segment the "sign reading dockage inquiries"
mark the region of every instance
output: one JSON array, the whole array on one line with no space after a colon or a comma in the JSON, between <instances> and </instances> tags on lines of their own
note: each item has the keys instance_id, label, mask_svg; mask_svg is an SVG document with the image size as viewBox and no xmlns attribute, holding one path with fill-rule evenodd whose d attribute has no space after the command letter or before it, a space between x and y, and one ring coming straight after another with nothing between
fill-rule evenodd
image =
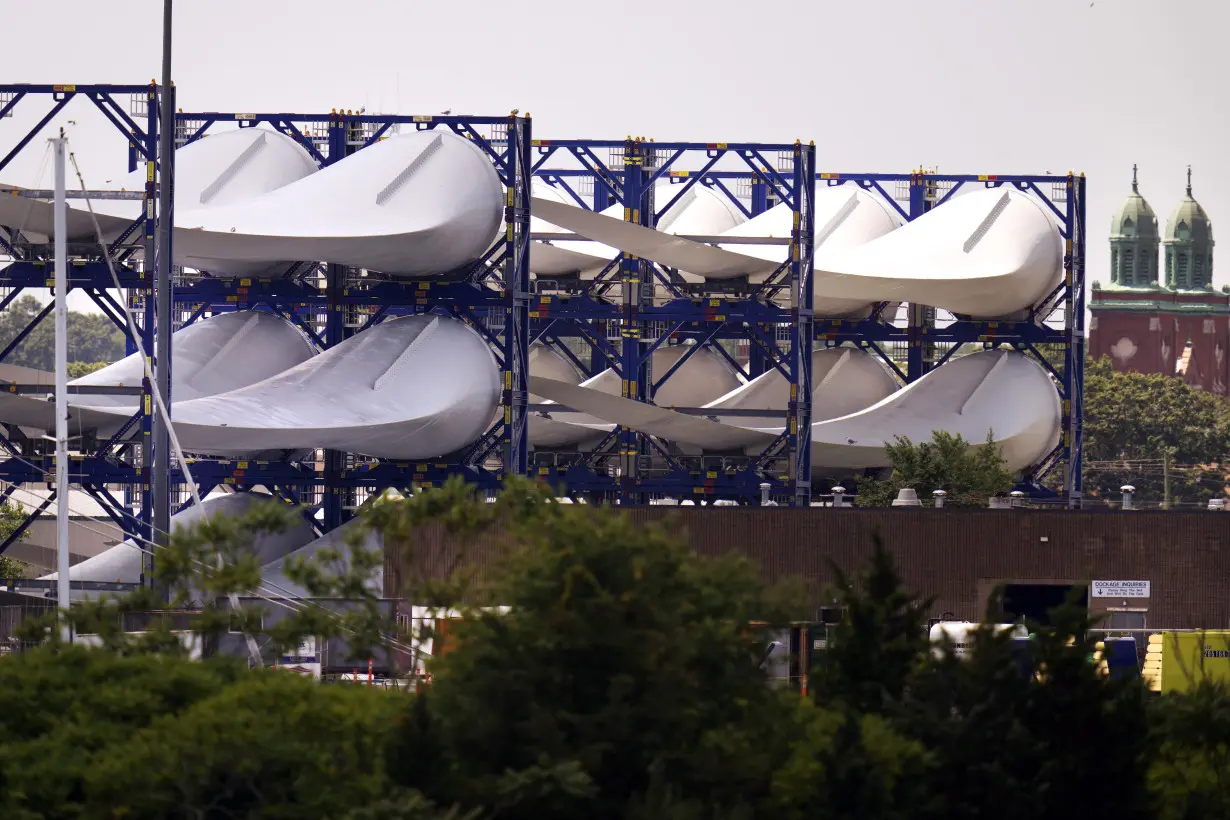
<instances>
[{"instance_id":1,"label":"sign reading dockage inquiries","mask_svg":"<svg viewBox=\"0 0 1230 820\"><path fill-rule=\"evenodd\" d=\"M1092 584L1092 596L1106 598L1150 598L1150 588L1151 582L1147 580L1094 580Z\"/></svg>"}]
</instances>

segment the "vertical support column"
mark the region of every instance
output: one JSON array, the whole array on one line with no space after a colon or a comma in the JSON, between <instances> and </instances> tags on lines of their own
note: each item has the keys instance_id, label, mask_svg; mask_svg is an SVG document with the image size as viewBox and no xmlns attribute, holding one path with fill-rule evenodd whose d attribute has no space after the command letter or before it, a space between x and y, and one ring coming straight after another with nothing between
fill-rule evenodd
<instances>
[{"instance_id":1,"label":"vertical support column","mask_svg":"<svg viewBox=\"0 0 1230 820\"><path fill-rule=\"evenodd\" d=\"M755 344L749 342L748 351L748 364L747 362L748 373L751 378L759 376L768 371L770 367L770 363L761 347ZM776 327L772 325L760 325L761 328L768 331L770 338L776 335Z\"/></svg>"},{"instance_id":2,"label":"vertical support column","mask_svg":"<svg viewBox=\"0 0 1230 820\"><path fill-rule=\"evenodd\" d=\"M603 185L599 184L595 180L593 195L593 211L598 212L603 211L613 203L613 198L607 188Z\"/></svg>"},{"instance_id":3,"label":"vertical support column","mask_svg":"<svg viewBox=\"0 0 1230 820\"><path fill-rule=\"evenodd\" d=\"M525 475L528 471L528 429L527 425L530 285L529 272L532 142L530 118L510 115L508 126L508 149L506 205L505 270L503 356L504 360L503 385L504 422L503 439L503 475Z\"/></svg>"},{"instance_id":4,"label":"vertical support column","mask_svg":"<svg viewBox=\"0 0 1230 820\"><path fill-rule=\"evenodd\" d=\"M789 371L791 375L788 428L790 487L794 506L809 507L811 499L811 444L812 350L814 337L813 304L814 211L816 166L814 142L806 146L796 141L794 157L794 179L793 226L791 240L791 341L789 355Z\"/></svg>"},{"instance_id":5,"label":"vertical support column","mask_svg":"<svg viewBox=\"0 0 1230 820\"><path fill-rule=\"evenodd\" d=\"M589 377L595 376L609 368L610 364L609 359L599 347L591 342L588 351L588 371L585 375ZM590 323L589 328L592 335L597 338L605 338L608 331L606 320L598 320Z\"/></svg>"},{"instance_id":6,"label":"vertical support column","mask_svg":"<svg viewBox=\"0 0 1230 820\"><path fill-rule=\"evenodd\" d=\"M329 120L328 141L326 160L326 165L330 165L338 161L346 156L346 137L348 125L344 112L332 112Z\"/></svg>"},{"instance_id":7,"label":"vertical support column","mask_svg":"<svg viewBox=\"0 0 1230 820\"><path fill-rule=\"evenodd\" d=\"M652 292L646 269L638 257L623 253L620 264L622 303L620 337L621 343L622 397L647 402L652 381L652 369L648 358L643 355L641 307ZM625 144L623 190L624 220L652 228L655 224L654 203L646 187L645 147L639 140L629 138ZM642 504L646 496L638 490L640 482L640 456L645 449L639 434L628 428L620 427L620 503L625 504Z\"/></svg>"},{"instance_id":8,"label":"vertical support column","mask_svg":"<svg viewBox=\"0 0 1230 820\"><path fill-rule=\"evenodd\" d=\"M61 617L61 637L66 643L72 641L72 631L66 616L71 606L69 522L70 474L71 465L68 449L69 420L67 390L67 207L66 184L66 141L62 128L59 137L53 140L55 186L54 219L55 351L55 493L57 504L56 550L57 554L57 601Z\"/></svg>"},{"instance_id":9,"label":"vertical support column","mask_svg":"<svg viewBox=\"0 0 1230 820\"><path fill-rule=\"evenodd\" d=\"M758 177L753 176L750 185L751 190L750 199L750 212L753 217L757 216L765 212L768 208L768 187L766 183Z\"/></svg>"},{"instance_id":10,"label":"vertical support column","mask_svg":"<svg viewBox=\"0 0 1230 820\"><path fill-rule=\"evenodd\" d=\"M171 499L170 415L172 406L171 383L171 339L174 321L173 298L173 246L175 163L174 153L175 103L175 90L171 80L172 50L172 0L164 0L162 75L162 85L159 97L159 118L157 246L155 330L156 335L155 370L156 388L165 412L156 414L153 423L152 521L154 543L160 546L167 546L170 529Z\"/></svg>"},{"instance_id":11,"label":"vertical support column","mask_svg":"<svg viewBox=\"0 0 1230 820\"><path fill-rule=\"evenodd\" d=\"M345 454L338 451L326 450L324 454L324 463L322 496L323 528L327 532L341 525L345 519L344 503L351 491L341 486L345 463ZM326 268L326 321L324 341L327 347L332 347L345 339L345 308L343 301L347 272L347 267L330 263ZM330 114L325 152L325 166L330 165L346 156L346 141L347 125L344 114L335 111Z\"/></svg>"},{"instance_id":12,"label":"vertical support column","mask_svg":"<svg viewBox=\"0 0 1230 820\"><path fill-rule=\"evenodd\" d=\"M1065 263L1068 282L1066 311L1068 342L1065 354L1064 380L1068 398L1068 429L1065 436L1068 475L1065 483L1069 508L1081 508L1083 495L1083 397L1085 362L1086 330L1085 322L1086 182L1085 176L1070 174L1068 185L1068 239Z\"/></svg>"},{"instance_id":13,"label":"vertical support column","mask_svg":"<svg viewBox=\"0 0 1230 820\"><path fill-rule=\"evenodd\" d=\"M157 85L151 84L148 91L145 145L146 169L144 256L142 267L142 287L138 290L142 303L142 326L139 330L146 355L151 356L154 349L155 321L156 323L154 280L156 261L157 199L156 173L159 139L158 106ZM142 398L140 428L141 455L140 474L140 512L135 535L147 541L152 540L152 509L151 480L153 449L153 386L147 374L142 380ZM150 553L142 553L142 584L152 584L153 561Z\"/></svg>"},{"instance_id":14,"label":"vertical support column","mask_svg":"<svg viewBox=\"0 0 1230 820\"><path fill-rule=\"evenodd\" d=\"M906 375L909 382L915 381L927 373L933 361L933 343L926 337L934 327L935 311L933 307L909 303L907 317L907 366ZM930 210L934 203L935 181L928 178L926 171L918 170L911 174L909 190L910 194L909 209L911 222Z\"/></svg>"},{"instance_id":15,"label":"vertical support column","mask_svg":"<svg viewBox=\"0 0 1230 820\"><path fill-rule=\"evenodd\" d=\"M345 453L327 449L324 453L324 482L322 503L323 511L323 528L327 533L344 523L344 501L348 491L341 486ZM326 323L324 339L326 347L332 347L345 340L345 310L342 298L344 294L347 272L346 266L329 263L326 267Z\"/></svg>"}]
</instances>

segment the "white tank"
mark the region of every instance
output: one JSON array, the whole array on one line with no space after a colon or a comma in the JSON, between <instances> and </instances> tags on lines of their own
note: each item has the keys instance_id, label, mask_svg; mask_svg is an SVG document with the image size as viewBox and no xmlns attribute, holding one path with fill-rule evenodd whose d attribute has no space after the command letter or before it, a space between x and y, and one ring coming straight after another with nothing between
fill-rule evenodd
<instances>
[{"instance_id":1,"label":"white tank","mask_svg":"<svg viewBox=\"0 0 1230 820\"><path fill-rule=\"evenodd\" d=\"M970 622L941 622L932 626L929 634L933 656L938 658L943 656L942 643L945 633L953 643L953 650L956 657L967 658L971 650L975 632L980 628L981 624ZM991 626L996 633L1010 632L1013 638L1028 638L1028 632L1025 626L1020 624L995 624Z\"/></svg>"}]
</instances>

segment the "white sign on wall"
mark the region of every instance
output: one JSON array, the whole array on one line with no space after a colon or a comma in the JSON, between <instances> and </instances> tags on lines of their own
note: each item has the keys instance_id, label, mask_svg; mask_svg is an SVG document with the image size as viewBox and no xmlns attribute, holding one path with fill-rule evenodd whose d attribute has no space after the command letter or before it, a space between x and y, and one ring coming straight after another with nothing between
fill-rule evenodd
<instances>
[{"instance_id":1,"label":"white sign on wall","mask_svg":"<svg viewBox=\"0 0 1230 820\"><path fill-rule=\"evenodd\" d=\"M282 655L279 661L279 666L289 671L317 678L321 676L321 665L317 650L317 642L315 637L305 637L292 654Z\"/></svg>"},{"instance_id":2,"label":"white sign on wall","mask_svg":"<svg viewBox=\"0 0 1230 820\"><path fill-rule=\"evenodd\" d=\"M1151 581L1146 580L1094 580L1092 584L1092 596L1096 598L1150 598Z\"/></svg>"}]
</instances>

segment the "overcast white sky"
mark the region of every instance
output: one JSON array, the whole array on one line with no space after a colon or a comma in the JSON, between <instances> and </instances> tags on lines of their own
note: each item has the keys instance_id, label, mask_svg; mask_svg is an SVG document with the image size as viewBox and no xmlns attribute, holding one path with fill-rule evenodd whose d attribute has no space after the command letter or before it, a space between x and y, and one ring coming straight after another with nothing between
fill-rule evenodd
<instances>
[{"instance_id":1,"label":"overcast white sky","mask_svg":"<svg viewBox=\"0 0 1230 820\"><path fill-rule=\"evenodd\" d=\"M1225 0L781 0L769 3L663 0L643 5L640 17L618 4L573 0L435 2L284 0L180 0L176 7L174 76L184 110L317 112L337 107L408 113L530 111L536 137L620 138L633 133L672 141L815 141L822 170L904 172L926 164L946 172L1013 173L1084 171L1089 179L1090 278L1108 280L1106 235L1112 213L1129 190L1131 165L1140 164L1142 191L1163 220L1183 194L1185 167L1194 168L1194 192L1223 234L1230 229L1230 111L1228 107L1230 3ZM0 0L5 33L0 70L4 82L145 83L160 73L161 0ZM106 179L125 170L125 145L87 102L78 99L62 117L78 121L73 142L89 177ZM45 103L28 100L19 117L0 121L0 157L4 154ZM30 185L44 153L39 140L0 179ZM1215 272L1216 284L1230 283L1230 261Z\"/></svg>"}]
</instances>

